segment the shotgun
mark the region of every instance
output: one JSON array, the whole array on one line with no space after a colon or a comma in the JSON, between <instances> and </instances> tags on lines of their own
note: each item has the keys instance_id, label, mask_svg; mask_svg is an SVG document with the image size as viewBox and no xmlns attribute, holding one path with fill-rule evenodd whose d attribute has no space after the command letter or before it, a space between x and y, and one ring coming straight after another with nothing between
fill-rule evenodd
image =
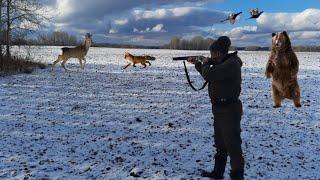
<instances>
[{"instance_id":1,"label":"shotgun","mask_svg":"<svg viewBox=\"0 0 320 180\"><path fill-rule=\"evenodd\" d=\"M196 59L197 61L201 62L206 58L203 56L182 56L180 57L173 57L173 61L185 61L189 59L190 58Z\"/></svg>"}]
</instances>

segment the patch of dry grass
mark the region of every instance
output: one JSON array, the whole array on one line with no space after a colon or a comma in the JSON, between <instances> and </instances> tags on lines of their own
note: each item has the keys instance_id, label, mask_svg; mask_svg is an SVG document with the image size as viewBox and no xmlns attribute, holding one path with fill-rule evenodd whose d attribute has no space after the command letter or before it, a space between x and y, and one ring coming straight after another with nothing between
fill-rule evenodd
<instances>
[{"instance_id":1,"label":"patch of dry grass","mask_svg":"<svg viewBox=\"0 0 320 180\"><path fill-rule=\"evenodd\" d=\"M30 59L12 56L12 57L9 58L5 57L4 56L2 60L0 60L0 73L3 74L9 74L24 73L28 74L32 73L35 68L39 68L42 69L46 68L46 65L40 62L35 62Z\"/></svg>"}]
</instances>

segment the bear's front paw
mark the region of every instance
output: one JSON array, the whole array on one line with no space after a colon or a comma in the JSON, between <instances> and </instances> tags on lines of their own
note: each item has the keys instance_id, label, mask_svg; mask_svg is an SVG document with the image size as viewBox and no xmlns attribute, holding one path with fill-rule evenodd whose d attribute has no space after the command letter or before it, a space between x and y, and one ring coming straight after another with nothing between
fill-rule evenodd
<instances>
[{"instance_id":1,"label":"bear's front paw","mask_svg":"<svg viewBox=\"0 0 320 180\"><path fill-rule=\"evenodd\" d=\"M297 74L291 74L290 77L291 79L295 79L297 76Z\"/></svg>"},{"instance_id":2,"label":"bear's front paw","mask_svg":"<svg viewBox=\"0 0 320 180\"><path fill-rule=\"evenodd\" d=\"M265 75L267 79L270 79L271 78L271 74L267 72L266 71Z\"/></svg>"},{"instance_id":3,"label":"bear's front paw","mask_svg":"<svg viewBox=\"0 0 320 180\"><path fill-rule=\"evenodd\" d=\"M274 68L272 64L269 64L266 69L267 72L272 73L274 70Z\"/></svg>"},{"instance_id":4,"label":"bear's front paw","mask_svg":"<svg viewBox=\"0 0 320 180\"><path fill-rule=\"evenodd\" d=\"M299 103L300 104L295 104L295 107L299 108L303 106Z\"/></svg>"}]
</instances>

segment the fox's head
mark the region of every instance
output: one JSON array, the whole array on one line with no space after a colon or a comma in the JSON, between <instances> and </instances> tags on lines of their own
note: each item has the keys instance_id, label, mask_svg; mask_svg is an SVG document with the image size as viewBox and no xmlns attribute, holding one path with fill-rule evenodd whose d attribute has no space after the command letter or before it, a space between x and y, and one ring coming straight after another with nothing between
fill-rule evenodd
<instances>
[{"instance_id":1,"label":"fox's head","mask_svg":"<svg viewBox=\"0 0 320 180\"><path fill-rule=\"evenodd\" d=\"M291 42L289 37L286 31L282 31L284 32L272 33L272 47L273 49L282 50L282 49L284 50L290 47L291 47Z\"/></svg>"},{"instance_id":2,"label":"fox's head","mask_svg":"<svg viewBox=\"0 0 320 180\"><path fill-rule=\"evenodd\" d=\"M124 58L126 59L128 57L132 56L130 53L126 52L125 53Z\"/></svg>"}]
</instances>

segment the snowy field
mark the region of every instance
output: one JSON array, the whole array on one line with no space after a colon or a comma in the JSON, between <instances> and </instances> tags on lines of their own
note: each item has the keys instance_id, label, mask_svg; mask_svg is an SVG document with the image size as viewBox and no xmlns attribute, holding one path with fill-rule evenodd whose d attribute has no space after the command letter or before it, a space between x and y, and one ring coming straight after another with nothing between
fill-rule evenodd
<instances>
[{"instance_id":1,"label":"snowy field","mask_svg":"<svg viewBox=\"0 0 320 180\"><path fill-rule=\"evenodd\" d=\"M207 51L128 50L132 54L150 54L157 58L150 67L142 70L140 65L135 68L131 67L124 71L120 68L126 65L123 55L126 49L90 48L87 58L86 70L78 70L79 64L77 60L71 60L66 66L74 71L66 74L59 64L51 74L50 69L38 70L30 75L22 74L0 78L0 179L134 179L134 176L150 179L200 179L199 169L212 170L214 150L211 105L206 90L196 93L188 86L184 73L182 62L172 62L172 56L204 54L208 55ZM300 64L299 81L302 93L302 109L296 109L290 100L283 101L283 107L278 109L272 108L270 81L264 77L264 69L268 56L268 52L240 52L239 55L244 62L241 100L244 105L244 113L242 125L243 148L246 162L245 179L260 180L270 179L281 180L320 179L320 104L319 100L320 70L320 53L298 53ZM60 52L59 48L41 47L31 49L31 54L39 61L50 63L55 60ZM191 77L198 87L203 81L190 64ZM230 168L228 163L225 178Z\"/></svg>"}]
</instances>

